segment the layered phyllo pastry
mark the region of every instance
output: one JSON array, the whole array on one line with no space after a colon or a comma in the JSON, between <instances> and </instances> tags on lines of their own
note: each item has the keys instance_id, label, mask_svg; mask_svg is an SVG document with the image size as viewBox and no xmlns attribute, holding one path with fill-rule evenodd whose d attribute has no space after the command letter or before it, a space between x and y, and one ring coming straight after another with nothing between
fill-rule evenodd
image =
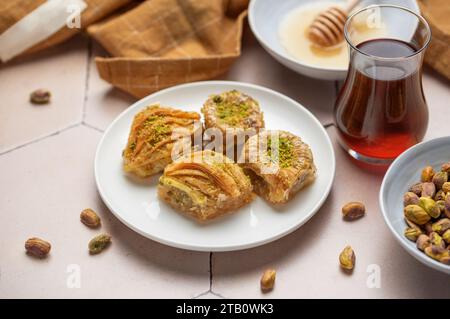
<instances>
[{"instance_id":1,"label":"layered phyllo pastry","mask_svg":"<svg viewBox=\"0 0 450 319\"><path fill-rule=\"evenodd\" d=\"M261 111L258 102L249 96L236 90L232 90L224 93L212 95L209 98L204 104L202 110L205 120L205 128L218 128L224 132L227 128L235 129L235 128L247 130L248 129L253 129L258 130L264 127L263 113Z\"/></svg>"},{"instance_id":2,"label":"layered phyllo pastry","mask_svg":"<svg viewBox=\"0 0 450 319\"><path fill-rule=\"evenodd\" d=\"M288 201L300 190L314 181L316 174L316 168L314 164L312 153L309 146L302 141L300 137L285 131L264 131L250 138L246 143L243 152L239 161L245 172L251 179L256 193L272 204L282 204Z\"/></svg>"},{"instance_id":3,"label":"layered phyllo pastry","mask_svg":"<svg viewBox=\"0 0 450 319\"><path fill-rule=\"evenodd\" d=\"M131 129L126 147L123 153L125 171L142 177L146 177L162 171L172 160L178 154L173 154L174 144L182 139L191 143L191 137L200 131L200 135L202 128L199 124L200 116L197 112L187 112L156 104L148 107L136 114L132 123Z\"/></svg>"},{"instance_id":4,"label":"layered phyllo pastry","mask_svg":"<svg viewBox=\"0 0 450 319\"><path fill-rule=\"evenodd\" d=\"M249 136L256 134L260 129L264 128L264 123L263 114L260 109L259 103L250 96L236 90L232 90L219 94L211 95L204 104L201 111L204 115L206 132L205 137L206 142L211 141L217 141L217 129L221 135L222 143L216 143L215 150L224 152L235 160L243 145ZM212 138L207 134L211 134L215 137Z\"/></svg>"},{"instance_id":5,"label":"layered phyllo pastry","mask_svg":"<svg viewBox=\"0 0 450 319\"><path fill-rule=\"evenodd\" d=\"M159 181L158 190L158 194L161 199L178 211L187 215L201 222L208 221L218 217L247 204L253 199L252 186L249 178L244 173L241 167L219 152L209 151L203 151L195 152L189 155L178 159L166 167Z\"/></svg>"}]
</instances>

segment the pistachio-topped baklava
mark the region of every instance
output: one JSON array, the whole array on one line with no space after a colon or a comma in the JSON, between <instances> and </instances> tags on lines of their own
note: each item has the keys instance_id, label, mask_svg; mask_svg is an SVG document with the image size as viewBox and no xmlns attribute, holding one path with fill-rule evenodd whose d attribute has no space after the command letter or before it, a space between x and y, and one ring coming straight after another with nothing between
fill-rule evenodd
<instances>
[{"instance_id":1,"label":"pistachio-topped baklava","mask_svg":"<svg viewBox=\"0 0 450 319\"><path fill-rule=\"evenodd\" d=\"M252 186L249 179L243 172L241 167L222 154L212 151L200 151L192 153L190 156L179 158L165 168L164 173L159 180L158 191L159 197L177 210L201 222L208 221L247 204L253 199Z\"/></svg>"},{"instance_id":2,"label":"pistachio-topped baklava","mask_svg":"<svg viewBox=\"0 0 450 319\"><path fill-rule=\"evenodd\" d=\"M309 146L302 141L300 137L285 131L265 131L251 137L246 143L242 155L239 161L244 170L250 177L253 183L255 192L269 202L273 204L283 204L290 200L296 192L314 181L316 174L316 168L313 161L313 156Z\"/></svg>"},{"instance_id":3,"label":"pistachio-topped baklava","mask_svg":"<svg viewBox=\"0 0 450 319\"><path fill-rule=\"evenodd\" d=\"M148 107L135 115L131 128L126 148L123 152L124 164L124 170L142 177L153 175L163 170L168 164L172 162L174 143L184 136L190 137L203 128L199 125L200 115L195 112L187 112L167 107L163 107L157 104ZM177 135L173 132L179 132Z\"/></svg>"}]
</instances>

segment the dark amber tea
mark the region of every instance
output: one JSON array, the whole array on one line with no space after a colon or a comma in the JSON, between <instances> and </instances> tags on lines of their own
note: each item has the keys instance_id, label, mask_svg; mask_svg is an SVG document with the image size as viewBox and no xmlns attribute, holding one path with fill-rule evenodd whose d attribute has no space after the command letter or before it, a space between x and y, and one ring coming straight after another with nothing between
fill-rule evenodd
<instances>
[{"instance_id":1,"label":"dark amber tea","mask_svg":"<svg viewBox=\"0 0 450 319\"><path fill-rule=\"evenodd\" d=\"M430 28L424 18L410 10L397 6L379 5L364 8L348 17L345 27L345 38L350 48L350 64L346 80L336 101L334 115L340 143L352 157L362 162L385 166L389 164L404 151L423 139L428 125L428 110L422 87L422 67L424 54L431 38Z\"/></svg>"},{"instance_id":2,"label":"dark amber tea","mask_svg":"<svg viewBox=\"0 0 450 319\"><path fill-rule=\"evenodd\" d=\"M393 159L406 149L422 140L426 131L428 120L428 112L421 84L421 68L416 65L404 65L396 67L395 65L386 65L381 62L374 64L367 64L361 69L352 64L346 81L336 103L336 123L340 133L342 142L350 149L364 156L385 159ZM356 47L365 54L383 58L391 58L408 57L415 53L416 49L406 42L390 39L377 39L364 42Z\"/></svg>"}]
</instances>

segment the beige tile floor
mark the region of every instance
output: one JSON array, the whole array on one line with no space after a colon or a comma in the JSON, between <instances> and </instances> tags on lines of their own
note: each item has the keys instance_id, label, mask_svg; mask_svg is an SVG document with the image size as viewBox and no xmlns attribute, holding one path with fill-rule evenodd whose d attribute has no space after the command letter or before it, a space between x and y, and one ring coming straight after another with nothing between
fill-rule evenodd
<instances>
[{"instance_id":1,"label":"beige tile floor","mask_svg":"<svg viewBox=\"0 0 450 319\"><path fill-rule=\"evenodd\" d=\"M382 177L356 168L335 144L338 167L335 186L325 205L312 220L291 235L265 246L240 252L220 253L197 253L167 247L137 235L122 224L106 209L96 191L93 174L93 159L96 145L103 131L114 118L135 100L99 79L93 58L104 53L99 46L81 36L51 51L0 67L0 226L0 246L2 250L0 261L0 298L27 297L91 298L95 297L154 298L176 297L185 298L279 297L347 297L351 298L450 297L450 277L426 268L404 252L384 225L376 200ZM251 82L275 89L297 100L309 108L325 126L332 122L331 110L336 94L336 83L308 79L294 73L275 62L258 44L247 29L245 33L243 55L223 79ZM423 80L432 116L427 139L450 134L448 123L450 94L449 83L428 70ZM78 221L80 209L91 207L98 211L104 221L103 230L112 234L114 241L106 253L92 257L87 254L85 244L96 232L80 226ZM24 255L23 241L31 235L46 238L53 243L52 255L47 260L36 260ZM340 207L348 200L362 200L369 210L366 217L354 223L344 223L340 217ZM358 258L355 272L350 277L339 270L336 259L341 248L348 243L354 246ZM263 269L270 265L278 270L276 289L265 296L259 292L259 278ZM33 106L28 101L28 92L39 87L47 87L55 94L50 106ZM381 271L381 288L367 288L368 275L367 266L377 264ZM73 275L79 271L81 275L78 287ZM334 128L329 126L328 130L334 141Z\"/></svg>"}]
</instances>

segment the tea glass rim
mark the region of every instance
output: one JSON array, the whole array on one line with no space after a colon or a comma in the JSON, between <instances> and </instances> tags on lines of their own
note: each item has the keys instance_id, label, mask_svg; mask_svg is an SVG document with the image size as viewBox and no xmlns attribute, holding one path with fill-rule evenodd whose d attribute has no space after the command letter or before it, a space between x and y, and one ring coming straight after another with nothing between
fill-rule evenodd
<instances>
[{"instance_id":1,"label":"tea glass rim","mask_svg":"<svg viewBox=\"0 0 450 319\"><path fill-rule=\"evenodd\" d=\"M345 39L348 45L354 50L363 55L372 59L388 61L400 61L414 57L423 52L428 46L431 41L431 37L432 33L431 29L426 19L422 15L418 14L412 10L401 6L388 4L379 4L377 5L370 5L359 10L351 14L347 19L344 28L344 33ZM413 53L409 55L400 57L382 57L370 54L363 51L358 48L354 45L352 40L350 39L349 28L350 23L355 16L365 11L375 8L375 7L382 8L388 8L399 9L407 12L415 16L417 19L423 23L427 31L427 38L424 44L418 49Z\"/></svg>"}]
</instances>

